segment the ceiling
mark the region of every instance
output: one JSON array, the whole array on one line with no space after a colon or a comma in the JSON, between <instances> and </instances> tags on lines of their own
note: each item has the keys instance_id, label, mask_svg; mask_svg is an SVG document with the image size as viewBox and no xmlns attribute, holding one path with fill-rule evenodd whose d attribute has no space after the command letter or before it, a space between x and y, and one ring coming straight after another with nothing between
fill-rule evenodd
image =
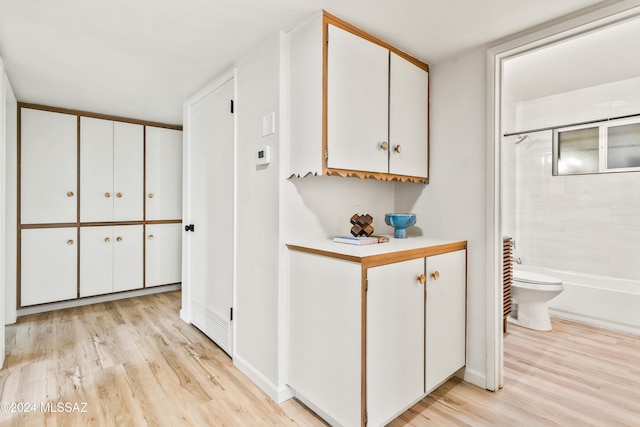
<instances>
[{"instance_id":1,"label":"ceiling","mask_svg":"<svg viewBox=\"0 0 640 427\"><path fill-rule=\"evenodd\" d=\"M0 54L17 97L21 101L176 124L182 123L182 102L277 31L289 29L322 8L431 64L454 57L465 51L601 2L596 0L288 0L0 0Z\"/></svg>"}]
</instances>

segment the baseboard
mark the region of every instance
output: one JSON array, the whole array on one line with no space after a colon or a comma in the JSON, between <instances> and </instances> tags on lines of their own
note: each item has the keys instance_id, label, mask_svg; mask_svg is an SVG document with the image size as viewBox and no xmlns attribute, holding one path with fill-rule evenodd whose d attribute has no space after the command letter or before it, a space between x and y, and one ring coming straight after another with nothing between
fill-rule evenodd
<instances>
[{"instance_id":1,"label":"baseboard","mask_svg":"<svg viewBox=\"0 0 640 427\"><path fill-rule=\"evenodd\" d=\"M179 290L181 289L181 284L167 285L122 292L92 297L88 297L60 302L56 302L21 308L17 310L17 317L26 315L46 312L63 309L88 305L98 303L118 300L153 294Z\"/></svg>"},{"instance_id":2,"label":"baseboard","mask_svg":"<svg viewBox=\"0 0 640 427\"><path fill-rule=\"evenodd\" d=\"M233 365L237 368L268 395L273 400L277 403L281 403L293 397L294 395L293 390L286 385L278 386L266 377L253 366L237 354L233 356Z\"/></svg>"},{"instance_id":3,"label":"baseboard","mask_svg":"<svg viewBox=\"0 0 640 427\"><path fill-rule=\"evenodd\" d=\"M486 389L487 381L486 375L484 373L471 369L467 367L464 371L464 375L463 379L467 382L484 389Z\"/></svg>"},{"instance_id":4,"label":"baseboard","mask_svg":"<svg viewBox=\"0 0 640 427\"><path fill-rule=\"evenodd\" d=\"M578 322L613 330L619 332L629 333L630 334L640 336L640 328L635 326L607 320L595 317L584 315L562 310L549 308L549 314L552 316L564 319Z\"/></svg>"}]
</instances>

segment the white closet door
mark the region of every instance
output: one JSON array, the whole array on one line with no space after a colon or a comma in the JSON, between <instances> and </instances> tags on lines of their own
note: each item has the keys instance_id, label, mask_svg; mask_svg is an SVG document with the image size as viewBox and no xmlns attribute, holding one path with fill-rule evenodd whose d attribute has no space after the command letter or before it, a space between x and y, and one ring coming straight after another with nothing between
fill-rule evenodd
<instances>
[{"instance_id":1,"label":"white closet door","mask_svg":"<svg viewBox=\"0 0 640 427\"><path fill-rule=\"evenodd\" d=\"M152 127L146 127L146 220L163 220L180 219L182 215L182 131Z\"/></svg>"},{"instance_id":2,"label":"white closet door","mask_svg":"<svg viewBox=\"0 0 640 427\"><path fill-rule=\"evenodd\" d=\"M381 143L388 141L388 97L389 53L387 49L370 42L342 29L329 25L327 102L328 106L327 128L328 146L328 167L331 168L388 173L388 151L381 149Z\"/></svg>"},{"instance_id":3,"label":"white closet door","mask_svg":"<svg viewBox=\"0 0 640 427\"><path fill-rule=\"evenodd\" d=\"M113 121L85 117L81 117L80 124L80 218L82 222L96 222L113 220Z\"/></svg>"},{"instance_id":4,"label":"white closet door","mask_svg":"<svg viewBox=\"0 0 640 427\"><path fill-rule=\"evenodd\" d=\"M26 229L21 231L21 306L25 306L77 298L77 261L78 257L77 228L64 228Z\"/></svg>"},{"instance_id":5,"label":"white closet door","mask_svg":"<svg viewBox=\"0 0 640 427\"><path fill-rule=\"evenodd\" d=\"M144 172L144 131L142 125L119 122L114 122L113 157L113 167L114 221L131 221L143 219L143 210L144 184L143 180Z\"/></svg>"},{"instance_id":6,"label":"white closet door","mask_svg":"<svg viewBox=\"0 0 640 427\"><path fill-rule=\"evenodd\" d=\"M113 226L114 245L113 260L114 267L113 280L113 292L142 288L143 286L143 265L144 261L143 256L143 225Z\"/></svg>"},{"instance_id":7,"label":"white closet door","mask_svg":"<svg viewBox=\"0 0 640 427\"><path fill-rule=\"evenodd\" d=\"M232 333L230 312L233 301L234 253L234 124L233 115L230 111L230 103L234 96L234 83L232 78L188 107L187 135L185 151L188 155L189 170L184 172L188 190L185 199L185 223L194 225L194 232L185 232L186 245L183 255L184 285L190 291L191 322L204 332L228 353L232 355Z\"/></svg>"},{"instance_id":8,"label":"white closet door","mask_svg":"<svg viewBox=\"0 0 640 427\"><path fill-rule=\"evenodd\" d=\"M177 283L181 282L181 254L182 224L146 224L145 243L145 252L146 256L145 263L146 267L145 282L146 287Z\"/></svg>"},{"instance_id":9,"label":"white closet door","mask_svg":"<svg viewBox=\"0 0 640 427\"><path fill-rule=\"evenodd\" d=\"M428 72L422 69L394 53L391 53L390 62L390 83L389 140L390 148L389 173L421 177L427 178L428 172Z\"/></svg>"},{"instance_id":10,"label":"white closet door","mask_svg":"<svg viewBox=\"0 0 640 427\"><path fill-rule=\"evenodd\" d=\"M81 242L80 249L80 297L84 297L109 293L113 292L113 252L114 248L113 227L109 226L101 226L97 227L80 227Z\"/></svg>"},{"instance_id":11,"label":"white closet door","mask_svg":"<svg viewBox=\"0 0 640 427\"><path fill-rule=\"evenodd\" d=\"M22 224L77 222L77 117L72 115L21 108L20 167L21 180L20 187L20 197L21 201L20 220Z\"/></svg>"}]
</instances>

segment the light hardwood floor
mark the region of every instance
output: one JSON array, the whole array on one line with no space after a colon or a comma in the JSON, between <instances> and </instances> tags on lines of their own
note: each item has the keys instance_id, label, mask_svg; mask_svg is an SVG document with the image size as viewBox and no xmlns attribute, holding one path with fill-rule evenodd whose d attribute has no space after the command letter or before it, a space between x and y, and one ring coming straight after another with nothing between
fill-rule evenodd
<instances>
[{"instance_id":1,"label":"light hardwood floor","mask_svg":"<svg viewBox=\"0 0 640 427\"><path fill-rule=\"evenodd\" d=\"M321 426L326 424L294 399L278 406L235 368L223 352L196 329L179 320L180 292L160 294L22 317L17 324L6 327L7 355L4 368L0 372L1 409L11 402L34 403L37 411L30 413L0 412L0 426L188 426ZM476 426L489 425L512 426L640 426L640 338L555 319L553 332L536 332L510 325L505 340L505 389L492 393L457 380L451 380L400 416L391 426ZM72 404L60 409L87 410L83 412L51 412L58 402ZM72 407L85 401L86 407ZM42 410L49 401L53 406Z\"/></svg>"}]
</instances>

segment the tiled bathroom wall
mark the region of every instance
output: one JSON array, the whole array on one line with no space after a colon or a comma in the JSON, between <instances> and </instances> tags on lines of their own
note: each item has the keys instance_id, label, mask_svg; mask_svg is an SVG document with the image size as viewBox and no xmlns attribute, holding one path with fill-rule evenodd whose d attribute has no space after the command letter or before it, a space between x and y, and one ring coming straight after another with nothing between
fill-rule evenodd
<instances>
[{"instance_id":1,"label":"tiled bathroom wall","mask_svg":"<svg viewBox=\"0 0 640 427\"><path fill-rule=\"evenodd\" d=\"M515 146L516 256L522 257L524 264L590 274L640 280L640 172L631 172L566 176L552 176L552 131L529 133L527 140ZM640 113L640 77L624 81L517 103L516 111L516 129L523 130Z\"/></svg>"}]
</instances>

